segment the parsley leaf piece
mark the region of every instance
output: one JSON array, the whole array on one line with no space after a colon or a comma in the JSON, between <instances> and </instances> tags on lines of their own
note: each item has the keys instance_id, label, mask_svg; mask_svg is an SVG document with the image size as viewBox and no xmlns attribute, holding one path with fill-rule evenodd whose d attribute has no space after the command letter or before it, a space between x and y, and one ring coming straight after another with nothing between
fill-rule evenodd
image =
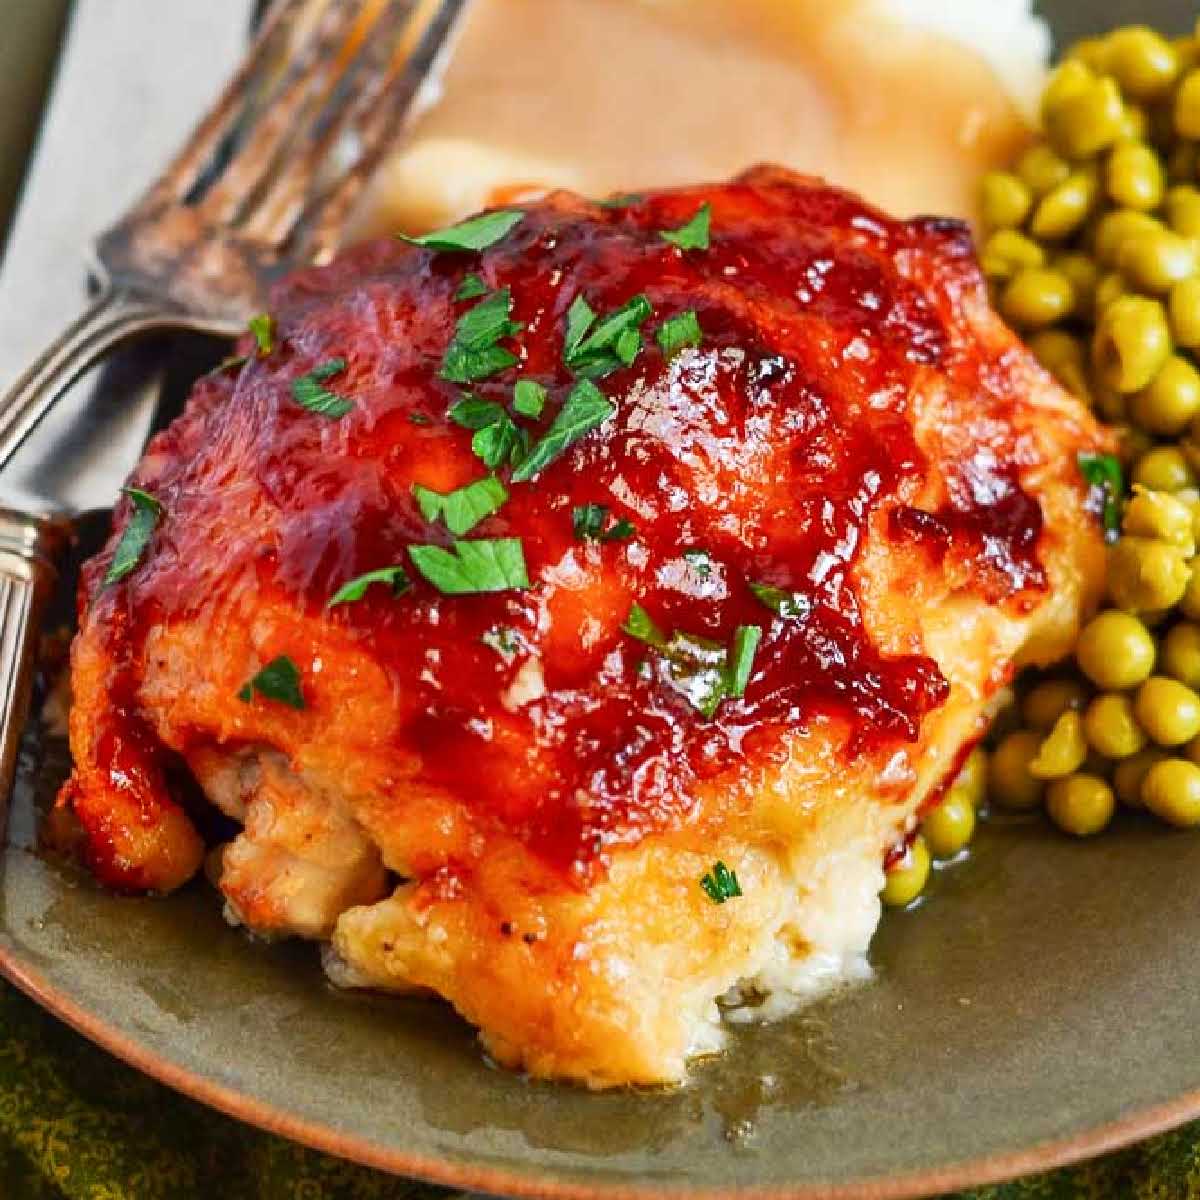
<instances>
[{"instance_id":1,"label":"parsley leaf piece","mask_svg":"<svg viewBox=\"0 0 1200 1200\"><path fill-rule=\"evenodd\" d=\"M516 631L508 627L496 626L488 629L480 637L483 644L494 651L506 662L510 661L516 654L520 647Z\"/></svg>"},{"instance_id":2,"label":"parsley leaf piece","mask_svg":"<svg viewBox=\"0 0 1200 1200\"><path fill-rule=\"evenodd\" d=\"M641 338L638 327L652 315L652 308L645 294L638 294L619 308L599 319L584 299L578 296L569 311L563 354L564 363L575 373L590 377L598 377L624 366L631 365L641 347Z\"/></svg>"},{"instance_id":3,"label":"parsley leaf piece","mask_svg":"<svg viewBox=\"0 0 1200 1200\"><path fill-rule=\"evenodd\" d=\"M503 239L525 216L524 210L511 209L484 213L451 226L418 236L399 235L401 240L429 249L444 251L478 251L488 248Z\"/></svg>"},{"instance_id":4,"label":"parsley leaf piece","mask_svg":"<svg viewBox=\"0 0 1200 1200\"><path fill-rule=\"evenodd\" d=\"M519 332L524 326L510 319L512 304L511 290L506 287L489 295L458 319L454 336L447 350L442 366L441 377L452 382L467 383L487 377L516 364L520 360L512 352L498 345L499 340Z\"/></svg>"},{"instance_id":5,"label":"parsley leaf piece","mask_svg":"<svg viewBox=\"0 0 1200 1200\"><path fill-rule=\"evenodd\" d=\"M567 313L567 320L564 338L564 361L569 361L577 353L580 343L596 319L596 314L581 292L576 296Z\"/></svg>"},{"instance_id":6,"label":"parsley leaf piece","mask_svg":"<svg viewBox=\"0 0 1200 1200\"><path fill-rule=\"evenodd\" d=\"M695 310L688 310L669 318L660 326L656 333L656 340L665 357L670 360L681 350L687 347L698 347L702 340L702 333Z\"/></svg>"},{"instance_id":7,"label":"parsley leaf piece","mask_svg":"<svg viewBox=\"0 0 1200 1200\"><path fill-rule=\"evenodd\" d=\"M116 583L132 572L138 564L163 511L161 503L154 497L141 489L126 487L121 490L132 500L133 512L125 526L104 580L106 586Z\"/></svg>"},{"instance_id":8,"label":"parsley leaf piece","mask_svg":"<svg viewBox=\"0 0 1200 1200\"><path fill-rule=\"evenodd\" d=\"M460 537L485 518L499 510L509 498L508 491L497 477L491 475L447 493L440 493L419 484L413 485L413 493L426 520L435 521L440 515L452 533Z\"/></svg>"},{"instance_id":9,"label":"parsley leaf piece","mask_svg":"<svg viewBox=\"0 0 1200 1200\"><path fill-rule=\"evenodd\" d=\"M698 548L690 548L682 552L682 557L701 580L706 580L712 575L712 559L706 551Z\"/></svg>"},{"instance_id":10,"label":"parsley leaf piece","mask_svg":"<svg viewBox=\"0 0 1200 1200\"><path fill-rule=\"evenodd\" d=\"M710 245L710 230L711 206L707 202L702 204L693 217L683 225L675 229L659 231L661 238L683 250L707 250Z\"/></svg>"},{"instance_id":11,"label":"parsley leaf piece","mask_svg":"<svg viewBox=\"0 0 1200 1200\"><path fill-rule=\"evenodd\" d=\"M467 395L450 408L449 415L452 420L466 428L476 431L472 441L472 450L493 471L507 462L515 464L521 460L527 449L527 434L515 424L504 408L500 404Z\"/></svg>"},{"instance_id":12,"label":"parsley leaf piece","mask_svg":"<svg viewBox=\"0 0 1200 1200\"><path fill-rule=\"evenodd\" d=\"M453 301L458 302L479 297L487 294L488 289L486 284L478 274L471 273L464 277L453 296Z\"/></svg>"},{"instance_id":13,"label":"parsley leaf piece","mask_svg":"<svg viewBox=\"0 0 1200 1200\"><path fill-rule=\"evenodd\" d=\"M723 700L743 696L762 634L757 626L739 626L735 632L731 650L711 639L677 630L668 637L639 604L633 604L622 630L658 651L665 661L667 681L706 719L711 719Z\"/></svg>"},{"instance_id":14,"label":"parsley leaf piece","mask_svg":"<svg viewBox=\"0 0 1200 1200\"><path fill-rule=\"evenodd\" d=\"M411 582L402 566L394 565L373 570L348 581L328 601L326 607L330 608L362 599L372 584L385 584L391 587L394 596L400 596L411 588Z\"/></svg>"},{"instance_id":15,"label":"parsley leaf piece","mask_svg":"<svg viewBox=\"0 0 1200 1200\"><path fill-rule=\"evenodd\" d=\"M455 595L530 588L521 540L517 538L456 540L451 551L437 545L413 545L408 548L410 558L420 574L443 593Z\"/></svg>"},{"instance_id":16,"label":"parsley leaf piece","mask_svg":"<svg viewBox=\"0 0 1200 1200\"><path fill-rule=\"evenodd\" d=\"M626 193L607 198L594 201L596 206L608 209L623 209L639 203L645 199L644 194L634 193Z\"/></svg>"},{"instance_id":17,"label":"parsley leaf piece","mask_svg":"<svg viewBox=\"0 0 1200 1200\"><path fill-rule=\"evenodd\" d=\"M665 649L669 640L666 636L640 604L634 603L622 627L624 631L640 641L657 649Z\"/></svg>"},{"instance_id":18,"label":"parsley leaf piece","mask_svg":"<svg viewBox=\"0 0 1200 1200\"><path fill-rule=\"evenodd\" d=\"M333 358L318 364L307 374L292 382L292 395L298 404L310 411L330 419L337 419L347 414L354 406L352 401L324 388L324 381L346 370L347 364L344 358Z\"/></svg>"},{"instance_id":19,"label":"parsley leaf piece","mask_svg":"<svg viewBox=\"0 0 1200 1200\"><path fill-rule=\"evenodd\" d=\"M744 696L753 666L754 659L762 637L762 630L758 625L738 626L735 632L733 640L728 694L736 698Z\"/></svg>"},{"instance_id":20,"label":"parsley leaf piece","mask_svg":"<svg viewBox=\"0 0 1200 1200\"><path fill-rule=\"evenodd\" d=\"M521 380L515 385L513 407L514 411L521 415L535 419L541 415L547 398L547 393L544 386L532 380Z\"/></svg>"},{"instance_id":21,"label":"parsley leaf piece","mask_svg":"<svg viewBox=\"0 0 1200 1200\"><path fill-rule=\"evenodd\" d=\"M1112 455L1081 452L1077 455L1077 463L1081 474L1087 483L1093 487L1102 489L1104 498L1102 514L1103 526L1110 541L1119 533L1124 493L1124 479L1119 461Z\"/></svg>"},{"instance_id":22,"label":"parsley leaf piece","mask_svg":"<svg viewBox=\"0 0 1200 1200\"><path fill-rule=\"evenodd\" d=\"M270 354L274 348L275 320L269 313L261 313L249 317L248 328L256 340L257 353L261 358Z\"/></svg>"},{"instance_id":23,"label":"parsley leaf piece","mask_svg":"<svg viewBox=\"0 0 1200 1200\"><path fill-rule=\"evenodd\" d=\"M729 900L743 895L737 876L723 861L718 860L710 871L703 876L699 882L701 887L714 904L722 904Z\"/></svg>"},{"instance_id":24,"label":"parsley leaf piece","mask_svg":"<svg viewBox=\"0 0 1200 1200\"><path fill-rule=\"evenodd\" d=\"M525 482L537 474L562 454L575 442L614 414L617 407L589 380L583 379L576 383L548 430L514 469L512 476L513 482Z\"/></svg>"},{"instance_id":25,"label":"parsley leaf piece","mask_svg":"<svg viewBox=\"0 0 1200 1200\"><path fill-rule=\"evenodd\" d=\"M255 693L265 698L277 701L298 710L306 707L301 687L299 670L294 662L287 656L279 656L267 664L238 691L237 698L246 703L251 702Z\"/></svg>"},{"instance_id":26,"label":"parsley leaf piece","mask_svg":"<svg viewBox=\"0 0 1200 1200\"><path fill-rule=\"evenodd\" d=\"M803 594L790 592L771 585L751 581L748 586L760 603L781 617L792 618L805 617L813 608L811 600Z\"/></svg>"},{"instance_id":27,"label":"parsley leaf piece","mask_svg":"<svg viewBox=\"0 0 1200 1200\"><path fill-rule=\"evenodd\" d=\"M594 540L605 542L625 540L635 535L635 526L627 519L622 517L605 530L609 515L609 506L593 503L574 507L572 511L573 534L577 541Z\"/></svg>"}]
</instances>

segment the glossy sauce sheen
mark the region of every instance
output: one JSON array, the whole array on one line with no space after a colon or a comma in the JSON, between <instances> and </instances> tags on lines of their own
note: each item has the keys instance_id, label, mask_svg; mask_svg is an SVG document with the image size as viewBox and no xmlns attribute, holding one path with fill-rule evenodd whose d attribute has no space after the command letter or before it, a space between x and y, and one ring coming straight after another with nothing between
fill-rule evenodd
<instances>
[{"instance_id":1,"label":"glossy sauce sheen","mask_svg":"<svg viewBox=\"0 0 1200 1200\"><path fill-rule=\"evenodd\" d=\"M991 600L1019 605L1045 589L1036 553L1042 513L1004 466L1005 434L946 471L946 503L932 515L913 508L929 469L912 433L911 392L930 371L986 393L991 375L949 326L957 289L981 287L964 229L953 222L891 222L844 193L763 170L725 187L656 193L625 209L604 209L564 195L532 209L510 235L483 253L436 253L391 241L366 245L285 284L276 298L277 348L267 357L199 382L188 413L153 445L141 480L167 512L135 574L96 596L120 661L137 664L146 630L251 586L318 617L337 588L363 572L403 563L415 586L399 598L382 586L324 616L388 670L402 721L397 757L419 756L422 783L452 792L479 817L513 833L546 859L584 878L606 848L686 820L699 778L771 761L787 732L826 714L846 723L846 754L910 743L949 687L931 658L881 656L865 629L851 572L866 537L914 538L971 564L973 585ZM444 415L463 390L437 377L456 319L477 302L451 299L468 272L511 291L522 331L506 342L522 365L472 385L473 394L508 405L516 378L539 380L551 397L532 434L547 428L575 379L561 361L566 311L579 293L602 315L644 292L653 306L636 362L597 381L617 413L527 484L510 484L510 502L466 536L522 538L532 589L446 597L411 568L408 545L453 541L442 524L425 521L410 493L415 482L446 492L487 473L470 448L471 434ZM662 627L729 643L739 625L764 631L744 699L725 699L708 721L672 686L660 657L620 629L635 601ZM294 402L290 383L332 356L350 363L328 386L355 403L349 415L331 422ZM627 542L576 542L572 506L601 502L637 527ZM695 309L704 343L666 362L652 335L665 318ZM658 233L685 223L705 200L712 203L712 248L680 252ZM754 580L801 594L811 608L803 618L778 619L749 591ZM530 660L539 664L545 692L521 703L511 689L530 680ZM518 650L509 660L483 641L496 628L512 629ZM84 593L97 588L112 548L90 565ZM294 653L309 688L315 665ZM707 573L685 550L709 555Z\"/></svg>"}]
</instances>

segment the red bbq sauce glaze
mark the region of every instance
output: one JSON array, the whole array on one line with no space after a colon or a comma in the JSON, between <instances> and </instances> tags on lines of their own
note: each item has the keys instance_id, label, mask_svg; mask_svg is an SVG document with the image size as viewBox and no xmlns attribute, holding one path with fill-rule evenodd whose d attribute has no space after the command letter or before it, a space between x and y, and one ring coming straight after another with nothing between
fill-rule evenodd
<instances>
[{"instance_id":1,"label":"red bbq sauce glaze","mask_svg":"<svg viewBox=\"0 0 1200 1200\"><path fill-rule=\"evenodd\" d=\"M929 657L883 657L866 633L851 573L876 509L894 510L892 536L956 547L978 564L978 588L993 601L1016 602L1045 586L1036 555L1042 513L1003 466L1005 445L986 445L956 470L943 511L913 516L911 505L930 469L914 438L910 394L924 373L937 372L976 392L990 385L953 318L957 290L981 287L964 228L948 222L892 222L844 192L766 168L725 186L653 193L619 209L559 196L533 207L510 234L482 253L438 253L395 242L370 243L284 283L276 296L277 346L271 354L199 382L187 414L157 442L141 475L167 512L136 572L97 600L131 616L110 626L134 662L145 630L249 584L272 591L313 616L353 576L402 563L415 586L400 598L381 587L326 614L389 672L407 715L397 753L420 755L422 777L581 879L606 848L688 819L698 779L775 754L785 732L830 712L848 723L847 753L911 742L949 687ZM521 538L532 588L480 595L444 596L412 567L406 548L415 543L450 545L448 530L423 518L410 492L415 482L445 492L488 473L446 411L467 389L438 378L458 318L479 300L452 299L469 272L511 292L521 332L503 342L522 362L468 388L509 408L517 378L543 383L550 398L539 420L516 418L537 440L576 381L562 360L567 309L580 293L601 316L643 292L654 306L635 362L596 381L617 411L529 483L509 483L510 501L465 536ZM672 684L662 658L620 628L635 601L662 627L730 644L739 625L763 630L746 691L705 719ZM326 386L354 402L347 416L329 421L294 402L291 382L334 356L349 362ZM627 542L575 541L573 506L602 503L637 529ZM695 310L704 342L667 361L653 337L664 319ZM693 217L701 203L711 203L711 247L684 251L660 237ZM751 580L803 596L804 616L779 618L754 597ZM90 566L84 594L95 594L112 546Z\"/></svg>"}]
</instances>

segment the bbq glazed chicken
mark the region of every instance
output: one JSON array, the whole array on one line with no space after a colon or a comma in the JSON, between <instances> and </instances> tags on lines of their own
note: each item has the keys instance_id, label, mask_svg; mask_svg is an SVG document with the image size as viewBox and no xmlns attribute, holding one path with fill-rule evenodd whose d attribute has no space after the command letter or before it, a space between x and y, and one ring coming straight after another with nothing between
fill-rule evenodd
<instances>
[{"instance_id":1,"label":"bbq glazed chicken","mask_svg":"<svg viewBox=\"0 0 1200 1200\"><path fill-rule=\"evenodd\" d=\"M206 853L177 782L184 770L241 830L218 853L227 916L259 933L320 939L337 983L444 995L503 1064L596 1087L680 1080L689 1057L721 1046L723 1017L773 1016L819 988L863 972L886 858L983 732L990 705L1017 666L1062 655L1101 587L1104 541L1075 456L1108 447L1105 435L990 312L965 226L935 218L897 222L818 180L762 167L730 182L594 203L563 192L522 210L493 212L420 245L389 239L284 281L242 362L200 379L183 416L152 442L118 510L112 542L86 569L72 661L74 774L62 793L98 879L119 890L169 892L194 875Z\"/></svg>"}]
</instances>

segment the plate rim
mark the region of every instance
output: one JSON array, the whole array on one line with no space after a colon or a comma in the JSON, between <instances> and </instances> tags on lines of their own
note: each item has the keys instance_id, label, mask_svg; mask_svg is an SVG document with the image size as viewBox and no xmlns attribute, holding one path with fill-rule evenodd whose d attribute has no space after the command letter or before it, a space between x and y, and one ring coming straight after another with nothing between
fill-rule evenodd
<instances>
[{"instance_id":1,"label":"plate rim","mask_svg":"<svg viewBox=\"0 0 1200 1200\"><path fill-rule=\"evenodd\" d=\"M0 938L0 974L42 1008L118 1059L174 1090L244 1123L350 1162L420 1182L537 1200L611 1200L618 1195L634 1200L661 1200L663 1195L698 1200L912 1200L1010 1180L1088 1160L1176 1128L1200 1116L1200 1087L1167 1101L1131 1112L1119 1119L1018 1150L973 1158L944 1166L844 1184L794 1184L707 1189L657 1181L648 1185L625 1180L594 1185L548 1174L536 1179L511 1168L465 1163L387 1147L370 1138L334 1129L202 1075L143 1045L136 1037L88 1009L22 957L19 944L6 931Z\"/></svg>"}]
</instances>

